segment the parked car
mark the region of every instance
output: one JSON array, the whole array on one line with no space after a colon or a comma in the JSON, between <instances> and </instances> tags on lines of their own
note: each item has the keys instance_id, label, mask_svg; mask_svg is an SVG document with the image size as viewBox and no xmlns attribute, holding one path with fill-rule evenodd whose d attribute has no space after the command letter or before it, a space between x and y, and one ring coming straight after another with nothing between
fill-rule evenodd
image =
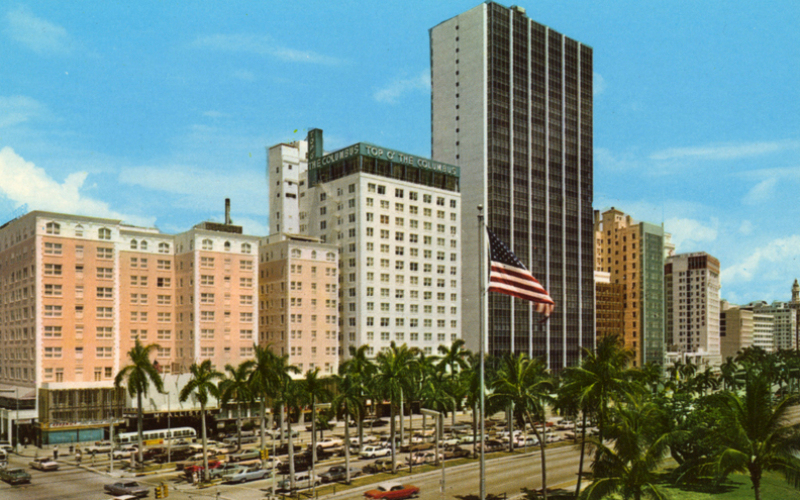
<instances>
[{"instance_id":1,"label":"parked car","mask_svg":"<svg viewBox=\"0 0 800 500\"><path fill-rule=\"evenodd\" d=\"M417 452L413 453L409 456L407 460L410 464L414 465L418 465L428 463L432 463L436 461L436 453L432 451L425 451L423 452ZM439 458L441 459L444 457L440 451Z\"/></svg>"},{"instance_id":2,"label":"parked car","mask_svg":"<svg viewBox=\"0 0 800 500\"><path fill-rule=\"evenodd\" d=\"M315 485L320 486L321 482L320 478L311 474L311 472L306 470L307 471L295 472L295 489L302 489L309 488ZM291 482L288 476L277 483L278 490L289 491L291 487Z\"/></svg>"},{"instance_id":3,"label":"parked car","mask_svg":"<svg viewBox=\"0 0 800 500\"><path fill-rule=\"evenodd\" d=\"M260 464L249 467L240 468L223 476L223 481L230 483L242 483L249 481L264 479L271 476L271 469L262 469Z\"/></svg>"},{"instance_id":4,"label":"parked car","mask_svg":"<svg viewBox=\"0 0 800 500\"><path fill-rule=\"evenodd\" d=\"M243 450L237 453L229 455L228 459L232 462L239 462L249 460L260 459L260 451L257 449L249 449L247 450Z\"/></svg>"},{"instance_id":5,"label":"parked car","mask_svg":"<svg viewBox=\"0 0 800 500\"><path fill-rule=\"evenodd\" d=\"M85 454L91 455L94 454L111 453L114 447L110 441L97 441L93 444L83 448L84 455Z\"/></svg>"},{"instance_id":6,"label":"parked car","mask_svg":"<svg viewBox=\"0 0 800 500\"><path fill-rule=\"evenodd\" d=\"M294 456L294 468L295 472L306 471L311 468L311 461L312 457L311 453L299 453ZM278 465L278 469L281 474L288 474L290 469L290 465L288 461Z\"/></svg>"},{"instance_id":7,"label":"parked car","mask_svg":"<svg viewBox=\"0 0 800 500\"><path fill-rule=\"evenodd\" d=\"M364 459L389 456L391 455L391 449L387 447L370 445L363 448L360 454L359 453L360 458Z\"/></svg>"},{"instance_id":8,"label":"parked car","mask_svg":"<svg viewBox=\"0 0 800 500\"><path fill-rule=\"evenodd\" d=\"M400 447L400 452L409 452L424 451L435 448L435 443L426 442L422 443L412 444L410 447L407 443Z\"/></svg>"},{"instance_id":9,"label":"parked car","mask_svg":"<svg viewBox=\"0 0 800 500\"><path fill-rule=\"evenodd\" d=\"M34 458L29 464L30 467L41 471L56 471L59 467L59 463L51 457L47 456L48 457L42 457Z\"/></svg>"},{"instance_id":10,"label":"parked car","mask_svg":"<svg viewBox=\"0 0 800 500\"><path fill-rule=\"evenodd\" d=\"M8 483L13 485L17 484L30 483L31 481L31 476L24 469L20 468L6 468L4 469L0 469L0 479Z\"/></svg>"},{"instance_id":11,"label":"parked car","mask_svg":"<svg viewBox=\"0 0 800 500\"><path fill-rule=\"evenodd\" d=\"M320 474L320 478L324 484L326 483L346 480L347 469L343 464L330 467L325 473ZM353 478L361 475L362 471L359 469L354 467L350 467L350 477Z\"/></svg>"},{"instance_id":12,"label":"parked car","mask_svg":"<svg viewBox=\"0 0 800 500\"><path fill-rule=\"evenodd\" d=\"M209 468L209 478L212 479L225 476L231 473L236 472L240 470L246 469L246 466L236 463L227 463L220 467L215 469Z\"/></svg>"},{"instance_id":13,"label":"parked car","mask_svg":"<svg viewBox=\"0 0 800 500\"><path fill-rule=\"evenodd\" d=\"M378 459L373 462L366 465L362 468L364 473L377 473L387 471L391 471L392 467L391 459Z\"/></svg>"},{"instance_id":14,"label":"parked car","mask_svg":"<svg viewBox=\"0 0 800 500\"><path fill-rule=\"evenodd\" d=\"M331 448L340 447L344 445L344 441L341 439L329 437L316 442L317 447L324 449Z\"/></svg>"},{"instance_id":15,"label":"parked car","mask_svg":"<svg viewBox=\"0 0 800 500\"><path fill-rule=\"evenodd\" d=\"M125 446L112 452L113 459L117 459L129 458L133 455L138 454L138 446Z\"/></svg>"},{"instance_id":16,"label":"parked car","mask_svg":"<svg viewBox=\"0 0 800 500\"><path fill-rule=\"evenodd\" d=\"M445 460L449 459L467 457L472 453L468 450L459 446L454 446L452 447L446 447L443 455Z\"/></svg>"},{"instance_id":17,"label":"parked car","mask_svg":"<svg viewBox=\"0 0 800 500\"><path fill-rule=\"evenodd\" d=\"M404 485L398 482L388 482L384 483L380 483L375 489L366 491L363 495L367 498L374 499L387 499L394 500L410 498L419 495L420 490L418 487L411 485Z\"/></svg>"},{"instance_id":18,"label":"parked car","mask_svg":"<svg viewBox=\"0 0 800 500\"><path fill-rule=\"evenodd\" d=\"M104 485L104 490L113 495L130 495L136 497L145 497L149 495L149 487L135 481L120 481L120 482Z\"/></svg>"},{"instance_id":19,"label":"parked car","mask_svg":"<svg viewBox=\"0 0 800 500\"><path fill-rule=\"evenodd\" d=\"M280 429L275 429L273 430L266 430L266 434L270 436L271 438L276 439L280 438L281 434ZM299 437L299 431L296 429L292 429L292 438L296 438ZM288 429L283 429L283 435L284 439L288 439L289 435Z\"/></svg>"},{"instance_id":20,"label":"parked car","mask_svg":"<svg viewBox=\"0 0 800 500\"><path fill-rule=\"evenodd\" d=\"M452 437L442 441L443 446L454 446L460 444L461 442L460 438L456 437Z\"/></svg>"}]
</instances>

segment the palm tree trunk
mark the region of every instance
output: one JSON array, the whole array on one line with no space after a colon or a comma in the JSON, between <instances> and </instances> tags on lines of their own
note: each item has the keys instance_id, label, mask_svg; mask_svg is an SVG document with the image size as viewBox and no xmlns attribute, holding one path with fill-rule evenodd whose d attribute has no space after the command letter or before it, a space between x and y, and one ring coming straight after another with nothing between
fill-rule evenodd
<instances>
[{"instance_id":1,"label":"palm tree trunk","mask_svg":"<svg viewBox=\"0 0 800 500\"><path fill-rule=\"evenodd\" d=\"M142 393L140 390L137 394L137 420L138 442L138 462L140 465L143 464L143 420L142 397Z\"/></svg>"},{"instance_id":2,"label":"palm tree trunk","mask_svg":"<svg viewBox=\"0 0 800 500\"><path fill-rule=\"evenodd\" d=\"M266 430L266 425L265 398L262 396L260 403L260 449L265 449L266 444L265 440ZM262 468L266 468L266 460L262 460Z\"/></svg>"},{"instance_id":3,"label":"palm tree trunk","mask_svg":"<svg viewBox=\"0 0 800 500\"><path fill-rule=\"evenodd\" d=\"M203 459L203 466L204 464L203 475L204 481L208 481L208 467L207 444L206 415L205 404L201 404L201 413L202 435Z\"/></svg>"},{"instance_id":4,"label":"palm tree trunk","mask_svg":"<svg viewBox=\"0 0 800 500\"><path fill-rule=\"evenodd\" d=\"M397 471L396 464L396 449L395 436L396 430L395 417L395 413L394 404L390 404L390 414L391 418L390 425L390 439L392 467L392 472L394 475Z\"/></svg>"},{"instance_id":5,"label":"palm tree trunk","mask_svg":"<svg viewBox=\"0 0 800 500\"><path fill-rule=\"evenodd\" d=\"M750 470L751 483L752 482L755 495L755 500L761 500L761 490L760 492L761 475L760 471Z\"/></svg>"},{"instance_id":6,"label":"palm tree trunk","mask_svg":"<svg viewBox=\"0 0 800 500\"><path fill-rule=\"evenodd\" d=\"M290 482L290 487L291 491L294 491L296 486L295 479L294 449L292 436L291 429L291 417L286 419L288 434L288 458L289 462ZM281 406L281 414L283 414L283 406Z\"/></svg>"},{"instance_id":7,"label":"palm tree trunk","mask_svg":"<svg viewBox=\"0 0 800 500\"><path fill-rule=\"evenodd\" d=\"M581 449L579 463L578 478L575 493L576 499L579 495L581 490L581 486L583 469L585 449L585 443L586 423L587 419L586 416L586 412L582 412L582 426Z\"/></svg>"},{"instance_id":8,"label":"palm tree trunk","mask_svg":"<svg viewBox=\"0 0 800 500\"><path fill-rule=\"evenodd\" d=\"M311 404L312 408L312 430L311 435L312 443L312 464L315 464L317 461L316 436L316 417L315 398L312 396Z\"/></svg>"},{"instance_id":9,"label":"palm tree trunk","mask_svg":"<svg viewBox=\"0 0 800 500\"><path fill-rule=\"evenodd\" d=\"M281 447L283 446L284 442L284 432L285 420L284 416L285 408L283 404L281 402L280 409L279 425L280 443Z\"/></svg>"},{"instance_id":10,"label":"palm tree trunk","mask_svg":"<svg viewBox=\"0 0 800 500\"><path fill-rule=\"evenodd\" d=\"M472 419L473 423L472 422L473 436L473 457L477 456L477 443L478 421L478 411L477 407L478 405L477 400L473 403ZM485 442L480 445L485 448ZM452 430L451 433L452 436Z\"/></svg>"},{"instance_id":11,"label":"palm tree trunk","mask_svg":"<svg viewBox=\"0 0 800 500\"><path fill-rule=\"evenodd\" d=\"M346 483L350 484L351 480L350 469L350 445L349 418L349 414L347 405L345 405L345 412L344 416L345 424L345 456L346 478Z\"/></svg>"},{"instance_id":12,"label":"palm tree trunk","mask_svg":"<svg viewBox=\"0 0 800 500\"><path fill-rule=\"evenodd\" d=\"M359 409L358 420L357 424L358 426L357 432L358 434L358 449L360 455L363 445L363 418L361 409Z\"/></svg>"},{"instance_id":13,"label":"palm tree trunk","mask_svg":"<svg viewBox=\"0 0 800 500\"><path fill-rule=\"evenodd\" d=\"M237 418L236 422L237 428L237 437L238 441L237 446L237 451L241 450L242 431L241 426L241 405L238 399L236 404L237 410Z\"/></svg>"}]
</instances>

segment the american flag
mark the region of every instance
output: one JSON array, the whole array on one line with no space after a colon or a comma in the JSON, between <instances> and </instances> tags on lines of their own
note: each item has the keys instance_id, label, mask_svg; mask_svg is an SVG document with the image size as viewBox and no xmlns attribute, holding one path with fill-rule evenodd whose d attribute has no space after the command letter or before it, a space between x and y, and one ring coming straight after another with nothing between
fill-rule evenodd
<instances>
[{"instance_id":1,"label":"american flag","mask_svg":"<svg viewBox=\"0 0 800 500\"><path fill-rule=\"evenodd\" d=\"M491 265L489 290L509 295L536 303L536 311L549 317L555 306L554 302L548 293L526 268L511 250L487 227L490 243L490 257Z\"/></svg>"}]
</instances>

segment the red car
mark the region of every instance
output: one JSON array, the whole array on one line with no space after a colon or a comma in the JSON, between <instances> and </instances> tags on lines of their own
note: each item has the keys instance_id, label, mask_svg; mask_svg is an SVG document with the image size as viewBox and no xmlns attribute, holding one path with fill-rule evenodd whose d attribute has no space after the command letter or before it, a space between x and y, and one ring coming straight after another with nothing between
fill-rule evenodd
<instances>
[{"instance_id":1,"label":"red car","mask_svg":"<svg viewBox=\"0 0 800 500\"><path fill-rule=\"evenodd\" d=\"M185 474L191 478L192 474L196 472L201 475L204 468L202 463L199 464L191 465L184 468ZM220 461L216 460L209 460L208 463L209 470L217 469L223 467L224 464Z\"/></svg>"},{"instance_id":2,"label":"red car","mask_svg":"<svg viewBox=\"0 0 800 500\"><path fill-rule=\"evenodd\" d=\"M396 482L387 482L378 484L377 488L372 490L366 491L364 494L366 498L375 499L388 499L393 500L410 498L418 496L420 491L418 487L411 485L406 485Z\"/></svg>"}]
</instances>

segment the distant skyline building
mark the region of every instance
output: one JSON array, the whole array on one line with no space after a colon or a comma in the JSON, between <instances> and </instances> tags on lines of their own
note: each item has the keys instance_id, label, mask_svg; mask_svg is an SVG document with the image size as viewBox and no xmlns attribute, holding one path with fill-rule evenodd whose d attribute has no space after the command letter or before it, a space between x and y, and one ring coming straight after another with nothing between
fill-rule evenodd
<instances>
[{"instance_id":1,"label":"distant skyline building","mask_svg":"<svg viewBox=\"0 0 800 500\"><path fill-rule=\"evenodd\" d=\"M797 348L795 341L795 336L797 328L797 324L796 311L791 309L791 303L778 301L774 301L770 304L765 301L758 301L747 304L753 307L754 313L763 314L768 314L773 317L772 328L772 347L775 351L782 350L793 350Z\"/></svg>"},{"instance_id":2,"label":"distant skyline building","mask_svg":"<svg viewBox=\"0 0 800 500\"><path fill-rule=\"evenodd\" d=\"M554 370L579 363L582 347L593 349L595 338L592 215L593 183L592 48L529 19L522 7L507 7L487 1L430 29L432 97L432 158L462 168L462 203L461 232L464 244L460 264L464 274L464 335L470 349L479 349L479 235L476 216L478 204L484 207L486 224L504 241L548 291L555 303L555 310L546 323L534 310L533 304L499 294L488 294L488 349L491 354L518 352L541 358Z\"/></svg>"},{"instance_id":3,"label":"distant skyline building","mask_svg":"<svg viewBox=\"0 0 800 500\"><path fill-rule=\"evenodd\" d=\"M739 352L752 346L754 327L752 310L742 308L738 305L730 304L725 300L721 301L720 326L720 347L721 361L724 362L729 358L735 358Z\"/></svg>"},{"instance_id":4,"label":"distant skyline building","mask_svg":"<svg viewBox=\"0 0 800 500\"><path fill-rule=\"evenodd\" d=\"M594 263L596 272L610 273L610 283L621 286L624 316L623 338L625 346L633 350L636 355L632 365L639 368L647 362L663 365L665 356L664 333L665 306L664 297L664 232L662 226L632 220L631 216L613 207L602 213L594 211Z\"/></svg>"},{"instance_id":5,"label":"distant skyline building","mask_svg":"<svg viewBox=\"0 0 800 500\"><path fill-rule=\"evenodd\" d=\"M717 366L721 363L720 342L720 263L716 258L704 252L677 254L668 258L664 267L664 279L666 299L666 336L669 352L681 354L695 354L713 366Z\"/></svg>"},{"instance_id":6,"label":"distant skyline building","mask_svg":"<svg viewBox=\"0 0 800 500\"><path fill-rule=\"evenodd\" d=\"M598 341L605 336L614 335L623 336L625 322L623 294L624 292L623 285L618 283L611 283L610 278L610 273L607 272L595 271L596 297L595 311L596 317L596 333Z\"/></svg>"}]
</instances>

